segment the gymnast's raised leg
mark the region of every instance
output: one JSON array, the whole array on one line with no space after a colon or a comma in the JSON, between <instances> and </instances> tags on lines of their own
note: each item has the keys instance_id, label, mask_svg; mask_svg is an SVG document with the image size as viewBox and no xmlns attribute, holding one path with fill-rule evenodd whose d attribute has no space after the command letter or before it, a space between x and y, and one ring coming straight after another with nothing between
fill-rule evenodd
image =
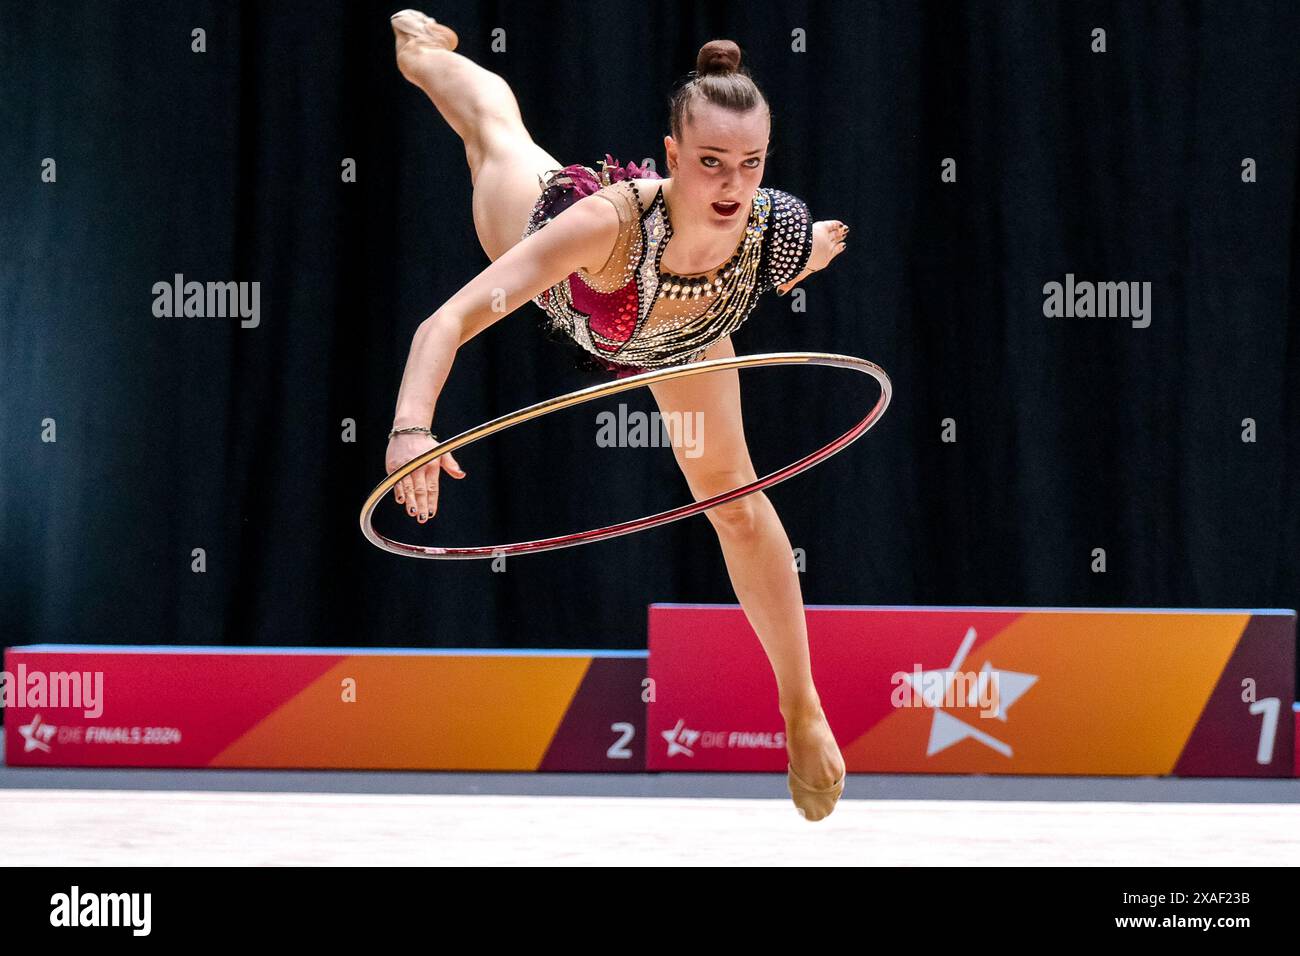
<instances>
[{"instance_id":1,"label":"gymnast's raised leg","mask_svg":"<svg viewBox=\"0 0 1300 956\"><path fill-rule=\"evenodd\" d=\"M563 165L534 142L523 122L516 99L505 79L453 51L458 42L455 32L417 11L405 10L391 18L396 40L397 64L404 77L424 91L464 144L473 189L472 208L477 237L489 258L494 261L518 241L542 188L538 175Z\"/></svg>"}]
</instances>

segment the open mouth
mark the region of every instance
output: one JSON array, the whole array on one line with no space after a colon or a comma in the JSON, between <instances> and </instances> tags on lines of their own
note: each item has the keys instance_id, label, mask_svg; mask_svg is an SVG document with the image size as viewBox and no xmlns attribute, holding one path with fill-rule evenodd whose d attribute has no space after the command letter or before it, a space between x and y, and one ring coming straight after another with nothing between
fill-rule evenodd
<instances>
[{"instance_id":1,"label":"open mouth","mask_svg":"<svg viewBox=\"0 0 1300 956\"><path fill-rule=\"evenodd\" d=\"M740 202L725 203L713 202L712 207L719 215L728 216L735 214L740 207Z\"/></svg>"}]
</instances>

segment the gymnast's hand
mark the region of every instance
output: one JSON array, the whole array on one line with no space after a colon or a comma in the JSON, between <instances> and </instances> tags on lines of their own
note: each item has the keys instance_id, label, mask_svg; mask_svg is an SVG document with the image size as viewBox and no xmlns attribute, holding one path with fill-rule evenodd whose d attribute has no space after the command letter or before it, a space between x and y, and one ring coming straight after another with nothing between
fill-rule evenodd
<instances>
[{"instance_id":1,"label":"gymnast's hand","mask_svg":"<svg viewBox=\"0 0 1300 956\"><path fill-rule=\"evenodd\" d=\"M826 267L832 259L844 251L849 230L847 225L837 220L815 222L813 228L813 247L807 266L812 271L818 271Z\"/></svg>"},{"instance_id":2,"label":"gymnast's hand","mask_svg":"<svg viewBox=\"0 0 1300 956\"><path fill-rule=\"evenodd\" d=\"M393 490L397 503L405 505L407 513L416 518L419 523L424 523L436 513L437 509L440 470L444 469L455 478L461 479L467 476L450 453L440 456L417 469L399 482ZM437 443L425 435L408 433L394 436L389 442L385 459L386 474L390 474L416 457L434 447Z\"/></svg>"},{"instance_id":3,"label":"gymnast's hand","mask_svg":"<svg viewBox=\"0 0 1300 956\"><path fill-rule=\"evenodd\" d=\"M840 220L816 221L813 226L813 247L804 270L788 282L777 287L780 294L784 295L800 281L812 273L823 269L846 248L846 243L849 227Z\"/></svg>"}]
</instances>

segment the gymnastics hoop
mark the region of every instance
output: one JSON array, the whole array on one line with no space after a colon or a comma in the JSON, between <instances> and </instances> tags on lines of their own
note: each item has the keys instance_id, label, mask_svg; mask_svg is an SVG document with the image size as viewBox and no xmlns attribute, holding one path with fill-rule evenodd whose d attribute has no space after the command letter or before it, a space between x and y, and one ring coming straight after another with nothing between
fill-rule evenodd
<instances>
[{"instance_id":1,"label":"gymnastics hoop","mask_svg":"<svg viewBox=\"0 0 1300 956\"><path fill-rule=\"evenodd\" d=\"M434 559L473 559L534 553L586 544L647 529L682 519L779 483L807 469L845 448L877 423L888 406L892 395L892 382L881 367L854 356L814 352L782 352L714 359L654 370L592 386L540 402L499 417L442 442L391 472L370 494L360 511L361 532L373 545L397 555ZM881 396L866 417L838 438L802 459L747 484L715 496L635 520L578 533L499 546L447 548L407 544L387 538L374 530L372 520L377 506L401 480L430 461L513 426L571 406L647 385L719 370L801 364L848 368L874 377L881 387Z\"/></svg>"}]
</instances>

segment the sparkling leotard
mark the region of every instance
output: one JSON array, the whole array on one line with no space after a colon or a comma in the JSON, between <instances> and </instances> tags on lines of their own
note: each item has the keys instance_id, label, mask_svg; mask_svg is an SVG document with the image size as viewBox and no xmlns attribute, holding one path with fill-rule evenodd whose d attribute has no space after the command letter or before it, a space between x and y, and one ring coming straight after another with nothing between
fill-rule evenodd
<instances>
[{"instance_id":1,"label":"sparkling leotard","mask_svg":"<svg viewBox=\"0 0 1300 956\"><path fill-rule=\"evenodd\" d=\"M632 163L623 168L607 154L600 175L587 166L572 165L550 173L542 182L543 189L523 236L527 238L583 195L598 194L617 208L621 229L608 261L596 273L580 269L533 298L545 315L544 329L555 339L574 343L586 354L581 366L615 373L620 378L637 372L699 360L710 345L739 328L755 307L760 294L794 278L805 266L812 250L812 220L805 202L782 190L760 187L753 198L747 230L732 258L691 287L660 271L660 259L673 232L662 188L646 206L634 178L659 178L651 169L640 170Z\"/></svg>"}]
</instances>

